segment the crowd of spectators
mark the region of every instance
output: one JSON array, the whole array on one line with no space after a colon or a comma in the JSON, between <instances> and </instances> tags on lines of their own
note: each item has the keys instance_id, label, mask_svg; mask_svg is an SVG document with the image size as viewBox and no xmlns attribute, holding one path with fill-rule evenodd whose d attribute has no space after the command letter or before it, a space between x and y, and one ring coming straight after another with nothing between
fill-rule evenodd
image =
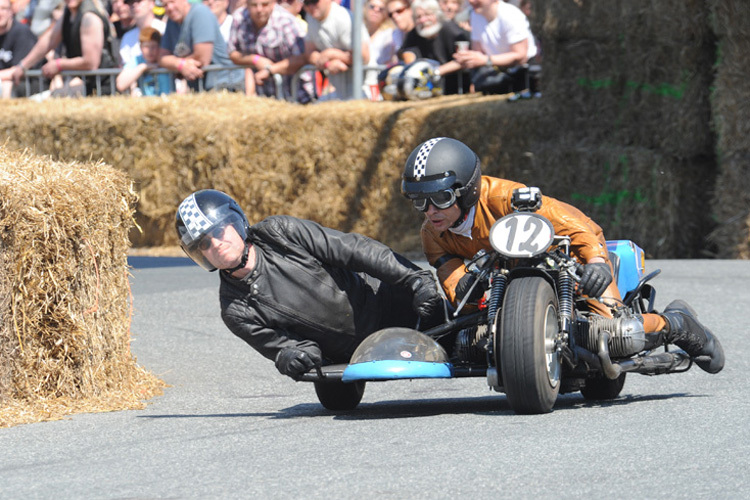
<instances>
[{"instance_id":1,"label":"crowd of spectators","mask_svg":"<svg viewBox=\"0 0 750 500\"><path fill-rule=\"evenodd\" d=\"M218 89L270 97L282 96L305 104L314 100L347 99L354 95L352 69L358 57L365 68L363 89L365 96L378 101L384 69L429 60L445 94L474 92L511 93L529 82L524 72L530 62L540 60L540 46L529 27L530 0L364 0L360 52L352 53L353 29L351 3L347 0L0 0L0 80L3 97L35 95L106 95L115 92L146 96ZM44 78L23 78L28 70L40 70ZM91 76L91 70L118 69L101 73ZM70 77L78 71L80 78Z\"/></svg>"}]
</instances>

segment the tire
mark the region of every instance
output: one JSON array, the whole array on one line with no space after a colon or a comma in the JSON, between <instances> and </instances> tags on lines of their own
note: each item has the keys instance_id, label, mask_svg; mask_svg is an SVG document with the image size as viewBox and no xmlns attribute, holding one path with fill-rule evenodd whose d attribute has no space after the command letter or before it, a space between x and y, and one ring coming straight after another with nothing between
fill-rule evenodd
<instances>
[{"instance_id":1,"label":"tire","mask_svg":"<svg viewBox=\"0 0 750 500\"><path fill-rule=\"evenodd\" d=\"M581 390L581 393L586 400L599 401L612 400L618 397L624 385L627 373L623 372L617 379L612 380L603 376L589 379L586 380L585 385Z\"/></svg>"},{"instance_id":2,"label":"tire","mask_svg":"<svg viewBox=\"0 0 750 500\"><path fill-rule=\"evenodd\" d=\"M500 338L500 349L497 349L497 335L495 352L501 371L504 389L512 410L520 414L538 414L550 412L556 401L560 389L562 368L560 355L555 351L554 341L559 332L556 295L551 285L541 277L525 277L514 279L508 284L501 313Z\"/></svg>"},{"instance_id":3,"label":"tire","mask_svg":"<svg viewBox=\"0 0 750 500\"><path fill-rule=\"evenodd\" d=\"M363 396L366 384L363 380L349 383L339 382L314 382L315 390L320 403L327 409L335 411L346 411L355 409L360 402Z\"/></svg>"}]
</instances>

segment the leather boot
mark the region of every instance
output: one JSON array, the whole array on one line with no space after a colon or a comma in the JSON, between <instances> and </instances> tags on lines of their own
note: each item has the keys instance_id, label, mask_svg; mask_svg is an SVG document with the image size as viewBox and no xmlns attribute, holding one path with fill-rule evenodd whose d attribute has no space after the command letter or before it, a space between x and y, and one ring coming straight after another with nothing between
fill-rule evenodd
<instances>
[{"instance_id":1,"label":"leather boot","mask_svg":"<svg viewBox=\"0 0 750 500\"><path fill-rule=\"evenodd\" d=\"M668 324L668 328L664 333L664 337L667 342L675 344L692 357L697 365L706 372L714 374L720 372L724 366L724 352L719 340L710 331L697 320L697 314L688 304L681 300L675 300L666 307L662 315Z\"/></svg>"}]
</instances>

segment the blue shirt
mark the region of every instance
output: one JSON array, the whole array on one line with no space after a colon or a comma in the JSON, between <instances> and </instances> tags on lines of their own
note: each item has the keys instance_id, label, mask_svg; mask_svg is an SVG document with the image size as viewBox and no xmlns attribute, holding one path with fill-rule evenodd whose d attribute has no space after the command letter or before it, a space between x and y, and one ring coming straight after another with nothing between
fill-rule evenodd
<instances>
[{"instance_id":1,"label":"blue shirt","mask_svg":"<svg viewBox=\"0 0 750 500\"><path fill-rule=\"evenodd\" d=\"M171 93L172 89L171 76L167 73L155 74L146 73L138 80L138 84L143 96L154 96ZM128 69L137 67L138 65L146 62L142 54L130 59L125 65L123 69Z\"/></svg>"}]
</instances>

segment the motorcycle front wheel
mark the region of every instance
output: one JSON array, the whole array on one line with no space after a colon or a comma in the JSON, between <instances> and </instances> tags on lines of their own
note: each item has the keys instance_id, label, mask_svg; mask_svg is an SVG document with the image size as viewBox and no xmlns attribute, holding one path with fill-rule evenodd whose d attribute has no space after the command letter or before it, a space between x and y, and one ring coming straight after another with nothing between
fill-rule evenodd
<instances>
[{"instance_id":1,"label":"motorcycle front wheel","mask_svg":"<svg viewBox=\"0 0 750 500\"><path fill-rule=\"evenodd\" d=\"M320 403L327 409L335 411L346 411L355 409L361 401L364 393L366 381L358 381L347 383L337 381L335 382L314 382L315 390Z\"/></svg>"},{"instance_id":2,"label":"motorcycle front wheel","mask_svg":"<svg viewBox=\"0 0 750 500\"><path fill-rule=\"evenodd\" d=\"M551 411L559 392L562 367L560 356L556 350L555 341L559 331L556 295L551 285L542 277L524 277L511 280L506 291L501 314L501 323L499 331L500 340L495 339L495 351L501 371L504 389L511 407L517 414L539 414Z\"/></svg>"}]
</instances>

